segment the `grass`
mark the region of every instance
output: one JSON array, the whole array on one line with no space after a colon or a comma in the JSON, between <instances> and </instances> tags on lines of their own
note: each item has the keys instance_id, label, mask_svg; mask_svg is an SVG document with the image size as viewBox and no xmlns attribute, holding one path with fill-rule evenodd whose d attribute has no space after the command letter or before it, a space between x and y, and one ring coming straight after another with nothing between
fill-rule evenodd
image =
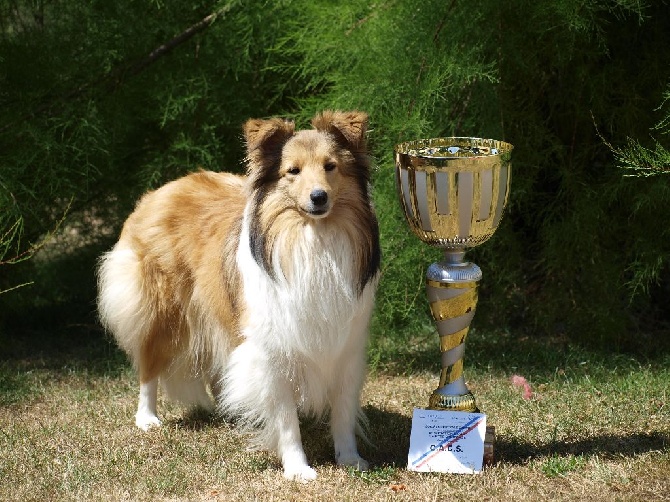
<instances>
[{"instance_id":1,"label":"grass","mask_svg":"<svg viewBox=\"0 0 670 502\"><path fill-rule=\"evenodd\" d=\"M144 434L132 425L137 389L134 375L123 357L93 325L72 326L66 340L46 341L38 351L19 339L0 364L0 500L434 500L448 498L452 500L666 500L670 489L670 356L661 354L652 359L588 352L557 341L517 339L511 334L473 332L469 338L466 370L470 387L497 433L495 463L479 475L417 474L405 470L413 407L424 406L437 380L437 343L429 329L406 344L376 338L373 343L374 363L361 400L369 420L369 444L361 443L362 454L371 461L372 469L364 473L335 467L326 424L305 420L302 432L308 455L320 478L306 485L284 481L277 458L272 453L247 451L245 440L233 425L212 416L186 412L167 402L158 403L165 426ZM532 386L534 398L524 401L521 390L510 383L512 374L524 375Z\"/></svg>"}]
</instances>

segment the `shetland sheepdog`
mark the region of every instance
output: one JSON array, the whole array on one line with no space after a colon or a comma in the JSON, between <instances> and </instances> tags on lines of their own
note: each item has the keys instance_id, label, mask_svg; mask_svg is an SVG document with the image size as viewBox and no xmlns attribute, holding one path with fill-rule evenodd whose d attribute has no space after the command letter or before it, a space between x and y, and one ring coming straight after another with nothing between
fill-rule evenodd
<instances>
[{"instance_id":1,"label":"shetland sheepdog","mask_svg":"<svg viewBox=\"0 0 670 502\"><path fill-rule=\"evenodd\" d=\"M369 464L358 453L355 436L362 418L359 400L365 374L367 333L379 274L380 257L379 232L369 193L370 166L365 139L368 117L364 112L325 111L312 118L312 129L296 131L294 123L277 118L249 120L244 124L246 176L202 171L185 176L143 196L124 225L118 243L100 259L98 304L101 321L132 361L139 375L139 399L135 422L143 431L161 424L156 411L159 381L168 398L236 417L245 431L255 432L256 446L277 451L286 478L307 482L317 475L308 464L301 441L299 414L328 414L337 464L365 470Z\"/></svg>"}]
</instances>

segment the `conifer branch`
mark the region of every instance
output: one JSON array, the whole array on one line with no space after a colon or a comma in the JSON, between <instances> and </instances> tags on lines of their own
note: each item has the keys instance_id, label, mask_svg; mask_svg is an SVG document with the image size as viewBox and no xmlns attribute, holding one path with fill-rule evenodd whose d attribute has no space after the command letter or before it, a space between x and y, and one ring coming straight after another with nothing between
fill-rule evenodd
<instances>
[{"instance_id":1,"label":"conifer branch","mask_svg":"<svg viewBox=\"0 0 670 502\"><path fill-rule=\"evenodd\" d=\"M439 36L443 28L445 23L448 16L453 10L456 4L456 0L452 0L451 4L450 4L445 13L438 24L433 37L433 42L436 46L439 39Z\"/></svg>"},{"instance_id":2,"label":"conifer branch","mask_svg":"<svg viewBox=\"0 0 670 502\"><path fill-rule=\"evenodd\" d=\"M3 258L9 249L9 245L16 237L21 230L22 226L21 220L18 220L10 226L0 238L0 245L5 245L0 254L0 266L10 265L14 265L18 263L29 259L42 248L46 245L49 240L57 233L65 221L74 200L74 195L68 203L61 218L57 221L54 228L46 233L42 239L36 243L30 244L28 248L12 257L7 259Z\"/></svg>"},{"instance_id":3,"label":"conifer branch","mask_svg":"<svg viewBox=\"0 0 670 502\"><path fill-rule=\"evenodd\" d=\"M126 72L121 72L132 76L139 73L155 62L160 58L207 28L220 16L226 14L232 7L231 3L210 14L188 28L174 38L158 47L142 59L132 65Z\"/></svg>"},{"instance_id":4,"label":"conifer branch","mask_svg":"<svg viewBox=\"0 0 670 502\"><path fill-rule=\"evenodd\" d=\"M345 33L346 36L348 36L367 22L378 15L378 13L387 9L396 2L390 1L382 4L375 10L368 15L358 20L354 23L351 26Z\"/></svg>"},{"instance_id":5,"label":"conifer branch","mask_svg":"<svg viewBox=\"0 0 670 502\"><path fill-rule=\"evenodd\" d=\"M0 128L0 134L12 128L16 122L33 118L53 108L55 102L61 102L76 99L93 89L102 85L111 83L110 92L118 88L123 82L126 77L136 76L161 58L206 29L218 18L231 10L233 4L228 4L203 18L167 42L157 47L144 57L133 63L124 62L96 80L87 82L67 92L47 103L44 103L15 121L10 121Z\"/></svg>"}]
</instances>

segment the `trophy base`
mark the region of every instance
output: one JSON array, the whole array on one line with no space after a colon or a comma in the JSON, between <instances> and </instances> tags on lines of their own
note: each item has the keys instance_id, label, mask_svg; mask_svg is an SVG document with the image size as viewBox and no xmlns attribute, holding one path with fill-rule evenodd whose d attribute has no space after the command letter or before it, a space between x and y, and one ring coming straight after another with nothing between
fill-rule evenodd
<instances>
[{"instance_id":1,"label":"trophy base","mask_svg":"<svg viewBox=\"0 0 670 502\"><path fill-rule=\"evenodd\" d=\"M473 394L469 392L462 395L447 395L434 391L429 398L429 402L428 409L447 411L454 411L474 413L479 413L479 409L477 408Z\"/></svg>"},{"instance_id":2,"label":"trophy base","mask_svg":"<svg viewBox=\"0 0 670 502\"><path fill-rule=\"evenodd\" d=\"M487 425L485 435L484 447L483 462L484 466L491 466L494 462L494 449L496 433L495 432L495 426Z\"/></svg>"},{"instance_id":3,"label":"trophy base","mask_svg":"<svg viewBox=\"0 0 670 502\"><path fill-rule=\"evenodd\" d=\"M474 396L471 392L461 395L447 395L434 391L430 396L428 409L444 411L450 411L470 413L480 413L479 409L476 405ZM487 425L484 440L484 445L483 462L484 466L490 466L494 463L495 457L495 426Z\"/></svg>"}]
</instances>

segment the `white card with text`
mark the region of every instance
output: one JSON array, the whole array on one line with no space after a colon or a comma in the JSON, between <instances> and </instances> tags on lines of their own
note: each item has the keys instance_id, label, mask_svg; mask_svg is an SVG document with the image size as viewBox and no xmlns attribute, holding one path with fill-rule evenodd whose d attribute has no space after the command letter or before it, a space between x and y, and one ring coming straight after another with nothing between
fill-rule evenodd
<instances>
[{"instance_id":1,"label":"white card with text","mask_svg":"<svg viewBox=\"0 0 670 502\"><path fill-rule=\"evenodd\" d=\"M483 464L484 444L486 428L486 415L481 413L474 413L431 410L415 408L413 414L408 461L408 470L423 472L441 472L471 474L481 472Z\"/></svg>"}]
</instances>

